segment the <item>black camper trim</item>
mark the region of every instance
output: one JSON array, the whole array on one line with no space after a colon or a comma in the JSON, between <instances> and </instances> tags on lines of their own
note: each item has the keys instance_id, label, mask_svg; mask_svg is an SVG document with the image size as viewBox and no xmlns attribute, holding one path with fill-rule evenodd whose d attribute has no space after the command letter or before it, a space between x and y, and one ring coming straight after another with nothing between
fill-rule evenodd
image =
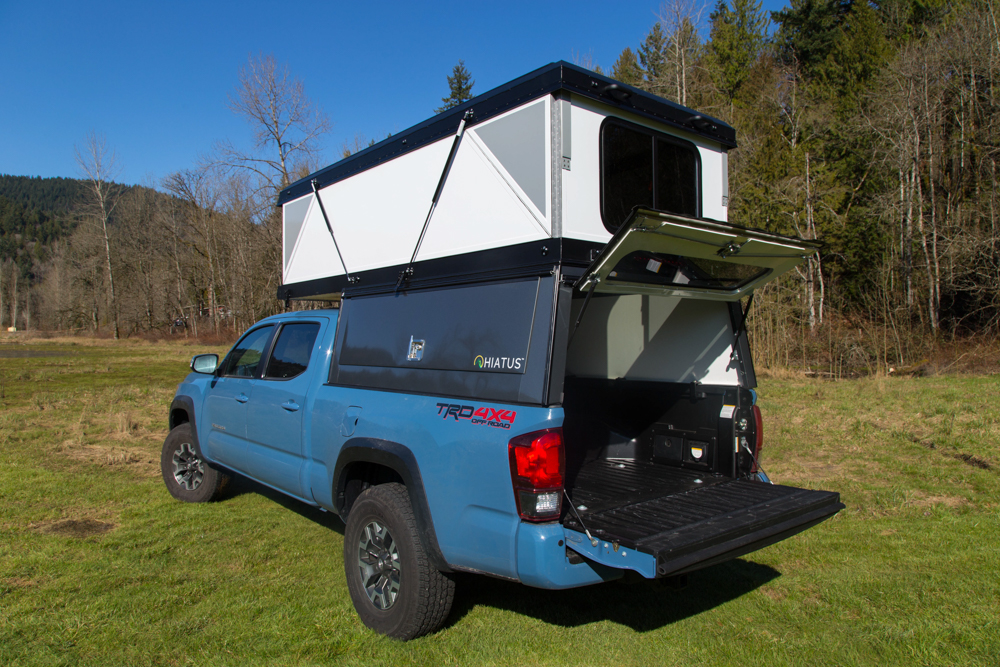
<instances>
[{"instance_id":1,"label":"black camper trim","mask_svg":"<svg viewBox=\"0 0 1000 667\"><path fill-rule=\"evenodd\" d=\"M413 276L407 281L405 289L416 289L551 274L559 264L586 268L605 244L571 239L546 239L418 262L413 265ZM353 282L343 275L329 277L278 286L277 296L279 300L294 299L336 299L342 292L344 296L359 296L395 291L400 272L408 266L401 264L351 274Z\"/></svg>"},{"instance_id":2,"label":"black camper trim","mask_svg":"<svg viewBox=\"0 0 1000 667\"><path fill-rule=\"evenodd\" d=\"M316 179L318 187L322 188L429 144L455 134L462 119L470 109L475 113L470 125L481 122L546 95L564 91L657 121L718 143L727 148L736 147L735 130L722 121L699 113L649 93L560 60L487 92L304 178L283 189L276 203L280 206L312 192L311 182Z\"/></svg>"}]
</instances>

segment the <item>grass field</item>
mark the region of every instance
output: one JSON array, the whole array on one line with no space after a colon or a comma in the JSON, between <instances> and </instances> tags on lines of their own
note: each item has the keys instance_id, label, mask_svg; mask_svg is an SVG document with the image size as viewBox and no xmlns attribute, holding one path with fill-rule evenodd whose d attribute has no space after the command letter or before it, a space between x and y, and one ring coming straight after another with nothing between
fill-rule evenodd
<instances>
[{"instance_id":1,"label":"grass field","mask_svg":"<svg viewBox=\"0 0 1000 667\"><path fill-rule=\"evenodd\" d=\"M547 592L484 577L461 577L454 609L443 631L405 644L374 635L359 623L347 594L342 565L342 525L338 519L243 481L221 503L185 506L169 497L159 476L158 455L166 430L166 409L193 353L220 350L169 343L119 343L64 340L0 341L0 665L615 665L998 665L1000 639L1000 377L873 378L835 383L790 376L761 378L760 392L766 432L764 468L778 482L839 491L848 509L814 529L741 559L692 574L683 590L634 579L564 592Z\"/></svg>"}]
</instances>

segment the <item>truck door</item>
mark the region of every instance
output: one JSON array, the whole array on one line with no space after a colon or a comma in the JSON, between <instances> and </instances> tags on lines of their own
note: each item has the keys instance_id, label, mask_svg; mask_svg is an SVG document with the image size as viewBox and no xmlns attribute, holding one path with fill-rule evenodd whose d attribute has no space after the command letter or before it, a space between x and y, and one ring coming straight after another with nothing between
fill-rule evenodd
<instances>
[{"instance_id":1,"label":"truck door","mask_svg":"<svg viewBox=\"0 0 1000 667\"><path fill-rule=\"evenodd\" d=\"M246 406L253 391L261 360L275 329L272 324L255 329L245 334L224 359L217 376L212 382L206 396L203 422L201 428L209 433L202 441L206 443L205 454L209 459L239 471L245 470L246 431Z\"/></svg>"},{"instance_id":2,"label":"truck door","mask_svg":"<svg viewBox=\"0 0 1000 667\"><path fill-rule=\"evenodd\" d=\"M321 326L319 321L285 323L281 327L260 380L256 381L252 397L247 406L247 470L253 477L293 495L302 496L300 473L303 461L302 448L302 414L313 375L306 373Z\"/></svg>"}]
</instances>

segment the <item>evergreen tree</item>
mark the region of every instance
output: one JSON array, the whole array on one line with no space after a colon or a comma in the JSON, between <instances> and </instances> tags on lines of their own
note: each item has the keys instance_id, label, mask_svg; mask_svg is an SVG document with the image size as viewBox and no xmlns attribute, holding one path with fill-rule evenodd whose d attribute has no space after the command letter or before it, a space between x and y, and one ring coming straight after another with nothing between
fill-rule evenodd
<instances>
[{"instance_id":1,"label":"evergreen tree","mask_svg":"<svg viewBox=\"0 0 1000 667\"><path fill-rule=\"evenodd\" d=\"M664 33L658 21L651 29L639 47L638 59L645 74L646 89L652 90L664 73L666 62L666 53L668 38Z\"/></svg>"},{"instance_id":2,"label":"evergreen tree","mask_svg":"<svg viewBox=\"0 0 1000 667\"><path fill-rule=\"evenodd\" d=\"M766 43L769 20L762 8L762 0L733 0L731 10L725 0L720 0L710 16L711 26L709 53L709 65L712 78L717 88L729 104L733 102L757 61Z\"/></svg>"},{"instance_id":3,"label":"evergreen tree","mask_svg":"<svg viewBox=\"0 0 1000 667\"><path fill-rule=\"evenodd\" d=\"M627 46L622 52L612 68L611 77L626 84L639 87L642 83L643 79L643 71L639 64L635 53Z\"/></svg>"},{"instance_id":4,"label":"evergreen tree","mask_svg":"<svg viewBox=\"0 0 1000 667\"><path fill-rule=\"evenodd\" d=\"M471 75L464 65L464 60L459 60L458 64L454 66L452 74L447 77L450 92L448 97L442 98L443 106L435 110L435 113L440 113L457 106L473 98L472 90L475 82L471 79Z\"/></svg>"},{"instance_id":5,"label":"evergreen tree","mask_svg":"<svg viewBox=\"0 0 1000 667\"><path fill-rule=\"evenodd\" d=\"M843 18L849 7L849 3L842 0L791 0L789 6L778 12L772 12L772 20L780 25L775 37L779 57L786 64L797 63L808 77L814 76L833 50Z\"/></svg>"}]
</instances>

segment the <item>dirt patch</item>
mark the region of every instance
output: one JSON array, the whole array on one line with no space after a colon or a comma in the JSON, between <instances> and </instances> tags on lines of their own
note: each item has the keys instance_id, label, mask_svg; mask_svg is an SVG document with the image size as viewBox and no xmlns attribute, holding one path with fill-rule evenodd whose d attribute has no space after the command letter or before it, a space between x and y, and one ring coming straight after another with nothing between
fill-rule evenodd
<instances>
[{"instance_id":1,"label":"dirt patch","mask_svg":"<svg viewBox=\"0 0 1000 667\"><path fill-rule=\"evenodd\" d=\"M46 534L52 534L80 538L84 538L105 533L113 529L115 525L110 523L87 518L85 519L68 519L36 527L36 531Z\"/></svg>"},{"instance_id":2,"label":"dirt patch","mask_svg":"<svg viewBox=\"0 0 1000 667\"><path fill-rule=\"evenodd\" d=\"M762 594L774 601L780 601L784 600L787 596L786 592L782 590L777 588L764 587L760 589Z\"/></svg>"},{"instance_id":3,"label":"dirt patch","mask_svg":"<svg viewBox=\"0 0 1000 667\"><path fill-rule=\"evenodd\" d=\"M958 496L936 495L924 496L920 494L912 500L912 506L923 508L941 505L951 508L957 508L967 503L966 499Z\"/></svg>"},{"instance_id":4,"label":"dirt patch","mask_svg":"<svg viewBox=\"0 0 1000 667\"><path fill-rule=\"evenodd\" d=\"M24 589L33 587L38 584L33 580L17 577L3 579L0 588L11 589Z\"/></svg>"},{"instance_id":5,"label":"dirt patch","mask_svg":"<svg viewBox=\"0 0 1000 667\"><path fill-rule=\"evenodd\" d=\"M138 447L87 445L82 445L70 440L63 443L62 450L70 459L80 462L101 466L114 467L127 466L137 474L143 476L155 476L160 473L157 458L150 450Z\"/></svg>"}]
</instances>

